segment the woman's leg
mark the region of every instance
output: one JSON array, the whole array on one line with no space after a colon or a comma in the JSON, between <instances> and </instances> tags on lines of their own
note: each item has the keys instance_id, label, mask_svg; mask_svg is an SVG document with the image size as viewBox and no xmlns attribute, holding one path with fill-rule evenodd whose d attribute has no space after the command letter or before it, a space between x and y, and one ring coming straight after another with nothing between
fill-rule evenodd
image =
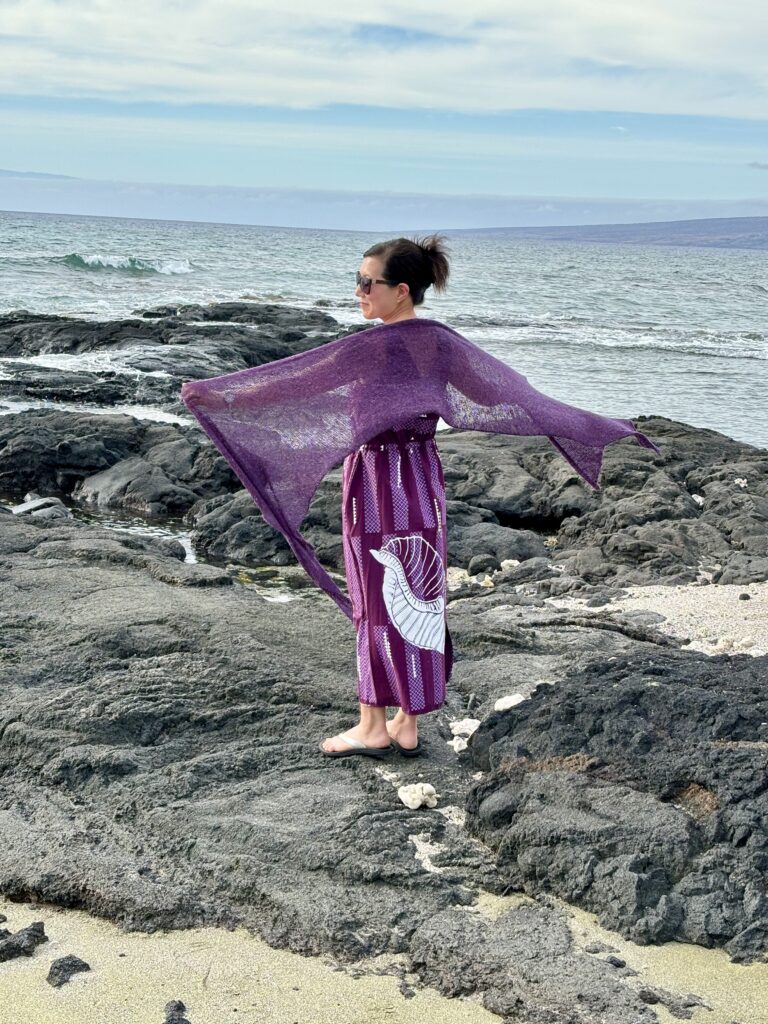
<instances>
[{"instance_id":1,"label":"woman's leg","mask_svg":"<svg viewBox=\"0 0 768 1024\"><path fill-rule=\"evenodd\" d=\"M394 718L387 723L387 729L390 737L395 740L401 746L408 749L412 749L416 747L418 743L417 726L418 716L408 714L399 708Z\"/></svg>"}]
</instances>

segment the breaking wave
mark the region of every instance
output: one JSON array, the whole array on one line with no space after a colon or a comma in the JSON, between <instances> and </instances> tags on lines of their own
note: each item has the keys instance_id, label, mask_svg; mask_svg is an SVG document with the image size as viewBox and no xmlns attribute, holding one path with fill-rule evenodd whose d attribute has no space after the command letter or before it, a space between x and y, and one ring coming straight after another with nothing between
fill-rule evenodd
<instances>
[{"instance_id":1,"label":"breaking wave","mask_svg":"<svg viewBox=\"0 0 768 1024\"><path fill-rule=\"evenodd\" d=\"M193 268L187 259L144 259L132 256L124 256L82 255L78 253L71 253L60 257L53 257L52 261L76 271L107 272L120 272L135 275L177 275L193 273Z\"/></svg>"}]
</instances>

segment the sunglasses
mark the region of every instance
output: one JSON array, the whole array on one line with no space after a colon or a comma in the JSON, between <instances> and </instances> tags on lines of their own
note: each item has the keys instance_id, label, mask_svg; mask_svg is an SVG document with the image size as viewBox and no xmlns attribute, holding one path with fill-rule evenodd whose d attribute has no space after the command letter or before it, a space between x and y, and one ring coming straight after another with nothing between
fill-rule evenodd
<instances>
[{"instance_id":1,"label":"sunglasses","mask_svg":"<svg viewBox=\"0 0 768 1024\"><path fill-rule=\"evenodd\" d=\"M364 295L369 295L371 291L373 284L378 283L383 283L390 286L394 286L390 281L383 279L374 279L368 276L356 272L356 284Z\"/></svg>"}]
</instances>

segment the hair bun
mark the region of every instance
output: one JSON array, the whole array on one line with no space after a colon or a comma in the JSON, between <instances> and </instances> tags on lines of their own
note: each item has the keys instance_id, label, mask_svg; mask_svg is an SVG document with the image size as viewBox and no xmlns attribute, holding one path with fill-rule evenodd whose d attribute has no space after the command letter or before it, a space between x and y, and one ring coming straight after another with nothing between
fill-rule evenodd
<instances>
[{"instance_id":1,"label":"hair bun","mask_svg":"<svg viewBox=\"0 0 768 1024\"><path fill-rule=\"evenodd\" d=\"M422 238L413 238L414 243L420 247L430 261L432 283L436 291L440 292L446 289L449 273L448 250L446 246L446 236L438 233L434 233Z\"/></svg>"}]
</instances>

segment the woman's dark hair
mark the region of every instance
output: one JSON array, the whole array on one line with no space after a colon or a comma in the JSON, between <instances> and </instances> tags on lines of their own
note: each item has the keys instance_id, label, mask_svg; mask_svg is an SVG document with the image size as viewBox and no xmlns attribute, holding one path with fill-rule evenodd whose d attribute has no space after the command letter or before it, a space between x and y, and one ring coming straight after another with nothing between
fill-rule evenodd
<instances>
[{"instance_id":1,"label":"woman's dark hair","mask_svg":"<svg viewBox=\"0 0 768 1024\"><path fill-rule=\"evenodd\" d=\"M383 264L383 277L391 284L408 283L413 303L417 305L423 303L426 289L433 285L436 291L442 291L446 289L449 272L449 266L444 236L434 234L424 238L409 239L403 237L378 243L371 247L364 253L364 257L380 257Z\"/></svg>"}]
</instances>

